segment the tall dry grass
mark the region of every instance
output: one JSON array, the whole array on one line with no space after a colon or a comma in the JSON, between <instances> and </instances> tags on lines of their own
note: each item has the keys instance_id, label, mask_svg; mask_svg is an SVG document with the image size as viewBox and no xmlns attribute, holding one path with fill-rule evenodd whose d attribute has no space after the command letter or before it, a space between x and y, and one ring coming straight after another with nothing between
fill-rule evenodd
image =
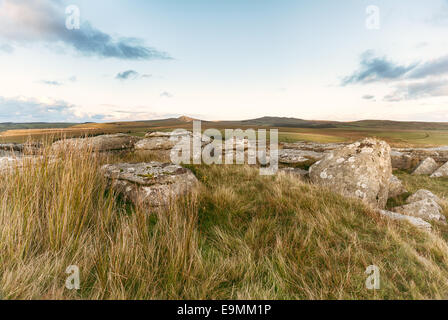
<instances>
[{"instance_id":1,"label":"tall dry grass","mask_svg":"<svg viewBox=\"0 0 448 320\"><path fill-rule=\"evenodd\" d=\"M390 299L447 298L448 246L438 234L427 234L405 224L395 224L381 219L359 202L345 199L327 190L310 185L290 176L260 177L257 169L246 166L199 166L191 168L203 184L196 193L181 199L165 210L155 211L125 203L107 187L99 169L104 162L122 161L118 155L110 158L94 155L89 149L82 152L69 151L55 155L47 148L40 160L0 175L0 297L6 299L371 299ZM374 292L366 289L364 270L373 263L381 269L381 290ZM81 273L81 290L73 291L65 289L66 267L77 264ZM126 161L133 161L132 157L126 156Z\"/></svg>"}]
</instances>

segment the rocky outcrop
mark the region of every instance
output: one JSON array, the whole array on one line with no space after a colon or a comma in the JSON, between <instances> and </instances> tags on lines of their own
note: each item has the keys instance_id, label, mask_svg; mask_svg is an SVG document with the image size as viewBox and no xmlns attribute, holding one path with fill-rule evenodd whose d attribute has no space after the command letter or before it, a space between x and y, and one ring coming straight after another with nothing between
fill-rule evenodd
<instances>
[{"instance_id":1,"label":"rocky outcrop","mask_svg":"<svg viewBox=\"0 0 448 320\"><path fill-rule=\"evenodd\" d=\"M283 143L282 146L283 149L291 149L307 151L311 151L319 153L322 153L335 150L340 149L346 146L348 144L336 143L321 143L309 142L305 142L301 142L287 143Z\"/></svg>"},{"instance_id":2,"label":"rocky outcrop","mask_svg":"<svg viewBox=\"0 0 448 320\"><path fill-rule=\"evenodd\" d=\"M310 168L309 173L312 182L318 184L329 186L333 190L345 196L361 199L375 207L384 208L388 199L389 189L389 185L392 173L392 169L390 155L390 147L386 142L369 138L334 151L328 154Z\"/></svg>"},{"instance_id":3,"label":"rocky outcrop","mask_svg":"<svg viewBox=\"0 0 448 320\"><path fill-rule=\"evenodd\" d=\"M432 174L430 177L433 178L448 177L448 162L446 163L434 172Z\"/></svg>"},{"instance_id":4,"label":"rocky outcrop","mask_svg":"<svg viewBox=\"0 0 448 320\"><path fill-rule=\"evenodd\" d=\"M429 148L398 148L393 150L403 155L408 155L411 159L415 159L418 163L424 160L429 157L433 159L440 164L448 162L448 146L441 146L443 147Z\"/></svg>"},{"instance_id":5,"label":"rocky outcrop","mask_svg":"<svg viewBox=\"0 0 448 320\"><path fill-rule=\"evenodd\" d=\"M388 197L391 198L393 198L408 192L404 186L403 185L402 181L397 178L396 176L392 175L390 179L389 188L389 193Z\"/></svg>"},{"instance_id":6,"label":"rocky outcrop","mask_svg":"<svg viewBox=\"0 0 448 320\"><path fill-rule=\"evenodd\" d=\"M312 164L322 159L325 155L324 153L312 151L305 150L287 149L278 150L279 158L279 162L285 164L294 164L307 163Z\"/></svg>"},{"instance_id":7,"label":"rocky outcrop","mask_svg":"<svg viewBox=\"0 0 448 320\"><path fill-rule=\"evenodd\" d=\"M441 213L442 209L437 202L431 199L424 199L419 201L413 202L403 206L394 208L393 211L407 215L416 217L421 218L427 221L438 221L445 222L446 218Z\"/></svg>"},{"instance_id":8,"label":"rocky outcrop","mask_svg":"<svg viewBox=\"0 0 448 320\"><path fill-rule=\"evenodd\" d=\"M322 159L325 155L334 150L343 148L347 144L339 144L333 143L323 144L311 142L296 142L294 143L285 143L281 144L282 149L279 149L279 162L285 164L304 164L311 165L318 161Z\"/></svg>"},{"instance_id":9,"label":"rocky outcrop","mask_svg":"<svg viewBox=\"0 0 448 320\"><path fill-rule=\"evenodd\" d=\"M415 175L430 175L439 168L439 165L431 158L429 157L427 158L419 164L412 174Z\"/></svg>"},{"instance_id":10,"label":"rocky outcrop","mask_svg":"<svg viewBox=\"0 0 448 320\"><path fill-rule=\"evenodd\" d=\"M407 170L413 170L424 160L429 157L433 158L439 165L448 162L448 146L432 148L393 148L391 151L391 155L392 167L396 169ZM294 143L285 143L281 144L284 154L283 158L287 160L282 163L298 163L305 162L302 155L299 151L310 151L315 153L322 154L342 148L347 145L343 143L326 143L326 144L310 142L296 142ZM306 161L318 158L314 155L313 159L310 158ZM295 150L295 153L288 150Z\"/></svg>"},{"instance_id":11,"label":"rocky outcrop","mask_svg":"<svg viewBox=\"0 0 448 320\"><path fill-rule=\"evenodd\" d=\"M145 136L145 138L168 138L175 136L190 136L193 134L189 131L185 130L178 130L180 131L170 132L148 132Z\"/></svg>"},{"instance_id":12,"label":"rocky outcrop","mask_svg":"<svg viewBox=\"0 0 448 320\"><path fill-rule=\"evenodd\" d=\"M406 170L410 170L416 167L417 165L420 161L419 161L415 159L409 154L405 153L392 149L391 153L391 157L392 167L395 169Z\"/></svg>"},{"instance_id":13,"label":"rocky outcrop","mask_svg":"<svg viewBox=\"0 0 448 320\"><path fill-rule=\"evenodd\" d=\"M164 164L157 162L144 163L132 164L126 163L106 165L101 168L104 174L111 184L112 188L122 195L125 199L129 200L138 205L142 205L152 207L158 207L167 205L172 200L193 190L199 183L197 179L191 171L178 165L168 164Z\"/></svg>"},{"instance_id":14,"label":"rocky outcrop","mask_svg":"<svg viewBox=\"0 0 448 320\"><path fill-rule=\"evenodd\" d=\"M202 147L206 145L211 142L211 139L203 136L199 134L196 135L189 131L185 131L169 132L154 132L146 134L145 139L138 141L135 145L135 150L139 151L150 150L152 151L157 150L170 150L176 145L180 142L184 141L192 143L194 138L199 138L201 142Z\"/></svg>"},{"instance_id":15,"label":"rocky outcrop","mask_svg":"<svg viewBox=\"0 0 448 320\"><path fill-rule=\"evenodd\" d=\"M439 204L442 204L442 200L437 196L428 190L422 189L421 189L409 197L406 201L408 204L416 202L427 199L432 200Z\"/></svg>"},{"instance_id":16,"label":"rocky outcrop","mask_svg":"<svg viewBox=\"0 0 448 320\"><path fill-rule=\"evenodd\" d=\"M139 139L136 137L124 134L112 134L110 135L103 135L94 137L84 138L76 138L63 140L55 142L52 146L53 151L58 152L62 152L66 150L77 150L90 149L95 152L112 152L127 151L131 150Z\"/></svg>"},{"instance_id":17,"label":"rocky outcrop","mask_svg":"<svg viewBox=\"0 0 448 320\"><path fill-rule=\"evenodd\" d=\"M397 221L406 221L418 228L423 230L430 231L431 231L432 228L431 224L427 222L420 218L409 216L394 212L382 210L378 210L377 212L381 215L390 219Z\"/></svg>"}]
</instances>

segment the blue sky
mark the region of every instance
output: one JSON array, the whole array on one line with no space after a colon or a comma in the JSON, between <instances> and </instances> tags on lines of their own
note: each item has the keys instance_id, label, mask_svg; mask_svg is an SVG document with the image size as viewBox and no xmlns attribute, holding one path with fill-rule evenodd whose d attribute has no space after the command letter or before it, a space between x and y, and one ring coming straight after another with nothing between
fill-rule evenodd
<instances>
[{"instance_id":1,"label":"blue sky","mask_svg":"<svg viewBox=\"0 0 448 320\"><path fill-rule=\"evenodd\" d=\"M448 1L444 0L373 0L369 1L357 0L188 0L0 0L0 122L145 120L185 115L212 120L253 118L267 115L330 120L382 119L432 121L448 121ZM65 26L66 15L65 10L68 5L76 5L80 11L80 30L68 30ZM379 29L367 29L366 22L370 15L365 10L372 4L379 9Z\"/></svg>"}]
</instances>

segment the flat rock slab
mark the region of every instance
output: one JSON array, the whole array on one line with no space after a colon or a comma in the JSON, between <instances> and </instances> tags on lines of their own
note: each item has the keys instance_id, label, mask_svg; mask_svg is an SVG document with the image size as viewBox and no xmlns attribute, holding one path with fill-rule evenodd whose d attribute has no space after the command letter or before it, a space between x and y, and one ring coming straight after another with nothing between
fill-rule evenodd
<instances>
[{"instance_id":1,"label":"flat rock slab","mask_svg":"<svg viewBox=\"0 0 448 320\"><path fill-rule=\"evenodd\" d=\"M123 151L132 149L139 138L132 136L124 134L113 134L109 135L102 135L94 137L84 138L80 138L68 139L55 142L52 146L53 151L60 152L69 149L82 150L91 148L95 152L104 152Z\"/></svg>"},{"instance_id":2,"label":"flat rock slab","mask_svg":"<svg viewBox=\"0 0 448 320\"><path fill-rule=\"evenodd\" d=\"M326 143L304 142L295 142L293 143L285 143L281 144L284 150L285 149L291 149L307 151L312 151L320 153L331 151L345 147L348 144L336 143Z\"/></svg>"},{"instance_id":3,"label":"flat rock slab","mask_svg":"<svg viewBox=\"0 0 448 320\"><path fill-rule=\"evenodd\" d=\"M191 149L193 145L193 139L195 138L201 140L201 147L205 146L211 142L211 140L209 137L198 134L194 134L189 131L185 131L181 131L167 132L152 132L145 135L145 138L139 141L135 145L135 151L150 151L167 150L171 150L174 146L182 144L186 146L190 145Z\"/></svg>"},{"instance_id":4,"label":"flat rock slab","mask_svg":"<svg viewBox=\"0 0 448 320\"><path fill-rule=\"evenodd\" d=\"M448 177L448 162L447 162L433 173L431 173L433 174L429 177L434 178Z\"/></svg>"},{"instance_id":5,"label":"flat rock slab","mask_svg":"<svg viewBox=\"0 0 448 320\"><path fill-rule=\"evenodd\" d=\"M390 179L392 174L392 170L389 145L384 141L368 138L345 147L341 149L335 150L328 154L321 160L310 167L309 173L311 181L317 184L329 186L333 190L347 197L361 199L376 208L384 208L388 200Z\"/></svg>"},{"instance_id":6,"label":"flat rock slab","mask_svg":"<svg viewBox=\"0 0 448 320\"><path fill-rule=\"evenodd\" d=\"M442 209L438 203L431 199L426 199L415 202L399 207L393 208L394 211L402 214L421 218L427 221L436 221L445 222L446 218L441 213Z\"/></svg>"},{"instance_id":7,"label":"flat rock slab","mask_svg":"<svg viewBox=\"0 0 448 320\"><path fill-rule=\"evenodd\" d=\"M309 162L315 162L325 157L325 153L306 150L288 149L282 149L278 150L279 158L279 163L290 164L297 164Z\"/></svg>"},{"instance_id":8,"label":"flat rock slab","mask_svg":"<svg viewBox=\"0 0 448 320\"><path fill-rule=\"evenodd\" d=\"M434 173L439 167L439 166L435 160L429 157L428 157L418 165L418 166L414 171L412 174L415 175L430 175Z\"/></svg>"},{"instance_id":9,"label":"flat rock slab","mask_svg":"<svg viewBox=\"0 0 448 320\"><path fill-rule=\"evenodd\" d=\"M123 195L125 199L129 200L138 205L142 205L152 207L158 207L167 205L172 200L193 190L199 183L196 177L190 170L177 165L169 164L165 164L158 162L150 162L148 163L140 163L134 164L126 163L105 165L101 168L104 174L110 181L113 188L119 193Z\"/></svg>"},{"instance_id":10,"label":"flat rock slab","mask_svg":"<svg viewBox=\"0 0 448 320\"><path fill-rule=\"evenodd\" d=\"M431 231L432 227L430 223L427 222L420 218L416 217L409 216L394 212L383 210L378 210L377 212L381 215L390 219L397 221L406 221L418 228L423 230L430 231Z\"/></svg>"}]
</instances>

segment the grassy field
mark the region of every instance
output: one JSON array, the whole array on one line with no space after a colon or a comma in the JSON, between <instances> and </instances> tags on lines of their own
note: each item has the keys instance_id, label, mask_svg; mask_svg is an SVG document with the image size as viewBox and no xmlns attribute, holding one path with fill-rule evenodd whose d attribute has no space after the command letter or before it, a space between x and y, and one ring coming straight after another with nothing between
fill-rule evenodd
<instances>
[{"instance_id":1,"label":"grassy field","mask_svg":"<svg viewBox=\"0 0 448 320\"><path fill-rule=\"evenodd\" d=\"M436 226L434 233L424 233L405 223L398 224L382 219L359 201L346 199L320 187L315 186L288 175L261 177L257 168L246 166L190 166L202 184L195 193L181 199L164 210L150 210L125 203L107 188L107 184L99 170L101 164L108 162L151 160L131 156L95 157L88 150L53 155L47 150L42 161L36 165L29 164L25 169L1 173L0 204L0 298L7 299L299 299L446 299L448 295L448 247L443 229ZM399 172L410 192L423 185L441 196L447 196L447 179L431 180ZM77 264L81 273L81 288L78 292L65 289L66 267ZM381 269L381 289L376 291L367 290L365 284L367 266L375 264Z\"/></svg>"}]
</instances>

